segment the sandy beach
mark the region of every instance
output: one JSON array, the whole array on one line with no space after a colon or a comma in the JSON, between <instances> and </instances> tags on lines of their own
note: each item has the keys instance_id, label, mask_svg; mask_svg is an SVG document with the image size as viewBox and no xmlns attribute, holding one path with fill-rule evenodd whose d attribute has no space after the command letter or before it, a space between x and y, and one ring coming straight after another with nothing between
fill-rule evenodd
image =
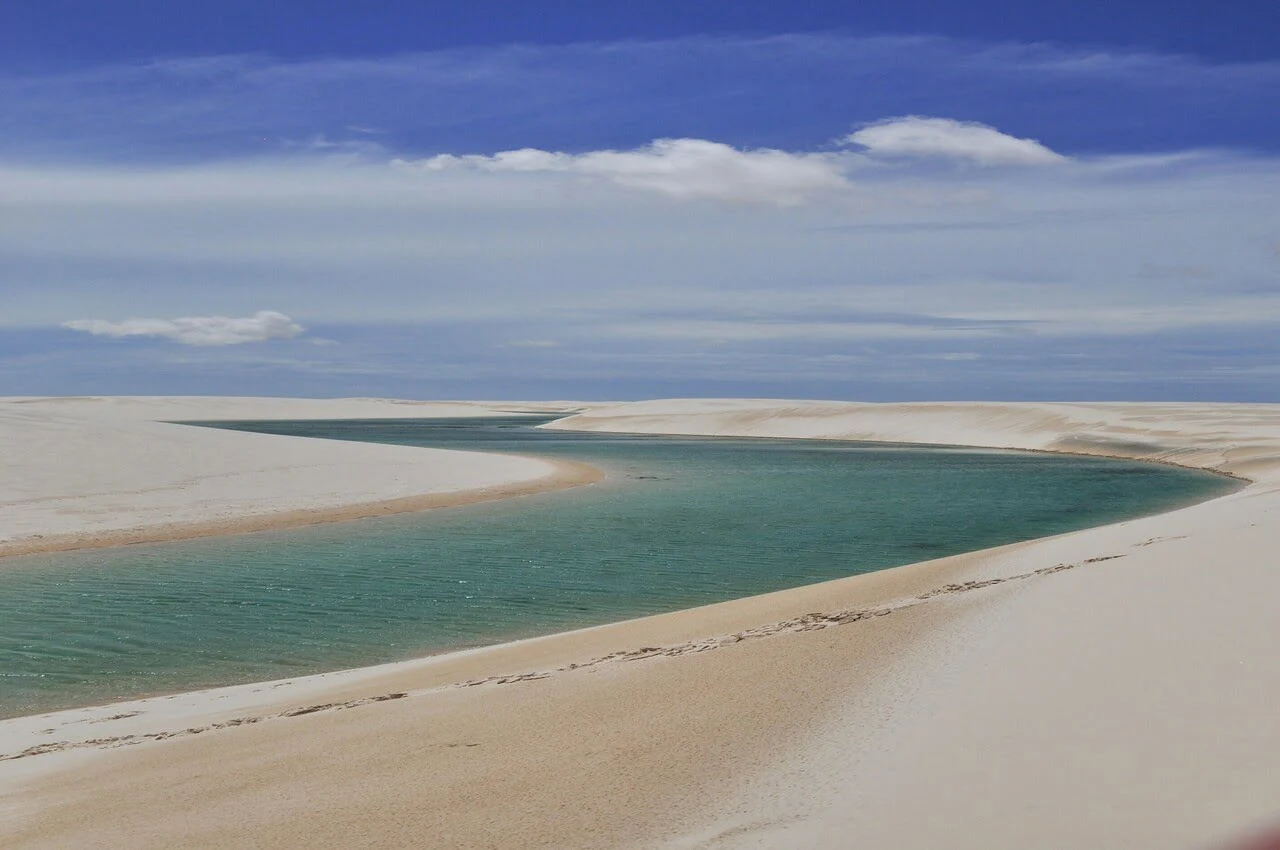
<instances>
[{"instance_id":1,"label":"sandy beach","mask_svg":"<svg viewBox=\"0 0 1280 850\"><path fill-rule=\"evenodd\" d=\"M1280 819L1279 704L1280 586L1280 408L1274 405L965 403L883 404L742 400L676 400L590 407L552 427L617 432L850 439L1000 447L1110 455L1210 469L1251 481L1232 495L1152 517L691 610L405 663L0 721L0 845L7 847L634 847L1155 848L1211 848ZM482 415L508 405L420 405L380 401L116 400L0 400L5 469L3 544L13 547L183 525L348 510L355 506L582 480L541 460L230 433L165 424L161 420Z\"/></svg>"},{"instance_id":2,"label":"sandy beach","mask_svg":"<svg viewBox=\"0 0 1280 850\"><path fill-rule=\"evenodd\" d=\"M91 397L58 399L0 399L0 508L0 556L217 535L390 514L506 497L593 482L600 474L580 464L409 447L314 440L196 428L170 423L202 420L469 417L513 412L478 404L422 403L360 399L326 400Z\"/></svg>"}]
</instances>

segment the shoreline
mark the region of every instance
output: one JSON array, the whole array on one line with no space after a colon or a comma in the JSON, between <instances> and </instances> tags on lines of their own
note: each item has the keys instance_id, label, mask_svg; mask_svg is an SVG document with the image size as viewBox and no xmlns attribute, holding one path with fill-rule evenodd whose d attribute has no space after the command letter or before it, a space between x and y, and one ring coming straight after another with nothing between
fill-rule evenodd
<instances>
[{"instance_id":1,"label":"shoreline","mask_svg":"<svg viewBox=\"0 0 1280 850\"><path fill-rule=\"evenodd\" d=\"M294 419L404 419L511 415L486 405L375 400L312 400L181 397L92 397L63 399L0 399L0 441L7 445L0 466L0 557L234 534L394 514L523 495L591 483L604 475L584 465L519 455L289 437L176 424L176 420Z\"/></svg>"},{"instance_id":2,"label":"shoreline","mask_svg":"<svg viewBox=\"0 0 1280 850\"><path fill-rule=\"evenodd\" d=\"M820 728L841 711L840 693L866 688L874 702L887 675L891 692L921 674L912 667L929 664L944 631L998 603L1003 594L1059 575L1104 568L1125 553L1077 555L1074 561L1041 557L1035 571L992 577L991 561L1012 561L1047 544L1066 544L1069 549L1082 535L1122 529L1250 494L1248 488L1163 514L672 612L397 662L282 680L257 682L0 720L0 813L40 813L30 843L20 831L12 834L18 847L64 847L59 836L47 842L33 839L49 813L56 824L80 823L98 847L168 846L178 833L168 831L134 846L132 827L97 845L102 807L91 810L88 819L72 814L114 781L128 801L116 810L133 812L138 783L156 791L156 769L170 759L148 757L171 749L181 763L218 761L219 735L255 734L244 743L254 754L282 740L287 748L323 746L333 732L317 724L336 724L344 740L355 728L357 740L393 743L421 722L440 717L428 707L441 702L450 717L494 710L523 728L537 707L527 700L550 702L542 716L570 709L581 722L584 698L593 721L566 731L557 723L551 740L569 764L589 756L581 744L615 725L599 711L617 700L599 692L602 675L614 688L618 678L639 678L646 693L653 675L677 664L723 660L715 679L724 689L741 661L731 656L744 650L767 659L756 683L736 685L747 699L776 690L782 698L769 713L729 711L721 697L692 699L686 688L707 683L705 669L673 683L687 711L708 716L690 733L664 716L664 734L695 757L707 760L685 778L731 798L743 792L741 775L723 773L724 744L711 732L727 721L731 729L751 721L730 749L734 757L766 775L773 763L785 763ZM542 815L525 813L499 834L514 839L515 835L542 834L544 841L567 847L630 846L719 847L716 836L739 832L741 825L704 827L717 795L691 800L676 786L651 789L627 818L590 819L581 831L558 826L546 833ZM859 657L860 663L845 671L796 672L826 634L840 635L839 657ZM483 808L446 834L448 847L490 847L491 836L478 822L493 817ZM21 801L21 795L64 797L70 784L70 802L51 810ZM263 846L290 848L300 824L288 820L288 829ZM494 723L482 719L456 738L494 736ZM564 805L603 778L594 771L567 797L552 795ZM398 731L381 729L377 712L396 710ZM627 690L638 712L655 699ZM231 847L235 841L202 840L192 846ZM31 753L14 749L15 738L30 742ZM184 820L181 807L164 818ZM321 773L336 780L336 764ZM558 688L562 692L537 694L533 689ZM808 647L787 647L789 641L807 641ZM390 846L409 846L407 836ZM503 757L498 770L512 770Z\"/></svg>"},{"instance_id":3,"label":"shoreline","mask_svg":"<svg viewBox=\"0 0 1280 850\"><path fill-rule=\"evenodd\" d=\"M783 440L794 441L866 443L881 446L910 448L917 447L952 449L974 449L1067 457L1094 458L1121 461L1144 463L1194 471L1217 476L1240 482L1243 487L1255 483L1256 479L1233 471L1162 458L1065 449L1037 448L1026 448L1010 446L963 444L940 442L925 442L878 440L837 437L827 438L784 435L776 436L729 435L711 435L693 432L611 431L605 433L635 437L664 436L705 437L712 439L759 440L764 441ZM571 418L574 414L568 414L563 419ZM563 428L569 432L575 429Z\"/></svg>"},{"instance_id":4,"label":"shoreline","mask_svg":"<svg viewBox=\"0 0 1280 850\"><path fill-rule=\"evenodd\" d=\"M84 534L67 534L0 542L0 559L32 555L256 533L455 507L551 492L598 483L607 476L604 471L585 463L520 454L525 459L540 461L552 467L552 471L542 478L474 489L427 494L323 508L294 509L219 520L184 522Z\"/></svg>"},{"instance_id":5,"label":"shoreline","mask_svg":"<svg viewBox=\"0 0 1280 850\"><path fill-rule=\"evenodd\" d=\"M0 753L14 753L16 743L67 740L72 747L0 763L0 804L15 813L9 836L21 847L66 846L92 835L95 846L230 846L242 828L269 847L297 846L299 836L376 835L389 846L406 846L425 830L451 847L523 842L566 846L826 846L853 831L880 846L935 848L960 822L972 827L956 847L1021 848L1072 835L1071 846L1179 847L1221 838L1270 813L1280 785L1270 768L1280 735L1260 722L1276 699L1267 674L1244 683L1218 659L1266 658L1276 639L1265 558L1280 536L1271 515L1280 509L1280 407L1234 414L1224 405L1213 422L1181 425L1188 438L1152 459L1253 480L1229 494L1145 517L723 603L385 665L0 721ZM274 804L248 806L227 785L268 782ZM1180 685L1189 680L1213 697L1208 714ZM1059 765L1051 777L1021 759L1029 751ZM1175 765L1190 747L1198 770L1183 777ZM1110 814L1105 800L1125 799L1123 818ZM1053 441L1075 436L1055 425Z\"/></svg>"},{"instance_id":6,"label":"shoreline","mask_svg":"<svg viewBox=\"0 0 1280 850\"><path fill-rule=\"evenodd\" d=\"M39 717L51 717L67 713L118 709L186 696L217 695L243 688L254 690L317 683L322 679L358 681L369 675L402 672L450 658L631 624L675 614L690 614L713 607L835 585L874 574L888 573L965 558L992 555L1011 548L1041 543L1084 532L1166 515L1242 493L1257 481L1228 472L1165 461L1054 450L1021 449L886 442L881 445L976 448L1157 464L1211 474L1238 482L1241 487L1226 493L1180 503L1149 513L1085 528L873 570L782 589L657 613L566 629L528 637L450 648L398 660L276 679L167 691L105 703L74 706L0 719L0 724ZM11 553L0 543L0 558L223 536L231 536L461 506L562 490L598 483L608 476L602 469L577 461L530 456L556 466L558 471L541 480L459 493L434 494L322 511L304 511L177 527L169 537L165 528L139 529L138 537L105 535L91 540L48 541L53 547ZM995 580L993 584L1033 577L1029 574ZM14 758L14 754L0 750L0 763ZM639 431L631 436L656 436ZM886 599L877 601L889 604L898 600ZM810 439L761 437L757 439ZM708 641L724 636L708 635ZM159 533L167 536L144 536Z\"/></svg>"},{"instance_id":7,"label":"shoreline","mask_svg":"<svg viewBox=\"0 0 1280 850\"><path fill-rule=\"evenodd\" d=\"M8 717L0 717L0 724L37 718L54 718L64 714L107 711L187 697L215 697L242 689L257 691L287 686L319 684L321 680L329 680L328 684L358 680L371 676L410 672L419 667L491 651L499 651L538 642L585 635L600 630L628 626L673 615L693 615L707 610L753 600L761 601L801 591L817 591L873 575L887 574L946 563L954 560L994 556L1004 551L1063 538L1084 532L1166 515L1242 493L1247 487L1243 486L1238 490L1180 504L1151 513L1085 528L968 551L924 561L917 561L800 585L683 608L576 627L526 637L455 647L392 661L274 679L199 687L173 691L161 691L146 695L102 703L95 703ZM928 601L932 595L921 599L875 598L866 604L898 610ZM851 612L810 612L816 623L842 619ZM1037 573L1027 573L990 580L984 587L1033 578ZM586 483L594 483L604 476L598 469L585 464L578 464L585 467L584 474L599 473L599 477ZM979 589L947 590L945 585L930 590L933 595ZM0 762L24 756L0 750ZM772 623L762 625L763 634L769 634L772 626L786 627L788 623ZM714 634L704 636L704 640L716 642L731 636ZM232 532L213 532L231 535L277 529L273 528ZM587 666L612 659L594 658L576 665ZM458 503L469 504L500 499L508 496L495 496L491 499L479 499ZM539 675L535 672L524 671L510 676ZM534 495L548 490L532 490L529 494L521 493L512 495ZM1086 559L1086 563L1099 563L1107 558ZM1048 575L1061 570L1053 569L1038 574ZM317 520L316 524L346 520ZM145 540L138 543L163 542L169 541ZM1084 564L1071 564L1067 568L1075 568ZM1249 480L1227 475L1234 480ZM193 539L188 536L172 540ZM133 544L103 544L108 546ZM570 483L565 488L579 485Z\"/></svg>"},{"instance_id":8,"label":"shoreline","mask_svg":"<svg viewBox=\"0 0 1280 850\"><path fill-rule=\"evenodd\" d=\"M1038 579L1123 556L1082 558L1076 563L1056 564L1026 573L969 581L967 570L987 559L1011 555L1036 545L1170 514L1240 495L1245 489L1142 517L724 601L496 643L447 650L403 660L292 677L180 691L0 719L0 813L15 783L27 783L76 764L77 760L139 745L157 744L260 723L326 715L385 702L429 698L457 690L480 693L492 687L539 681L644 661L699 655L747 643L853 624L877 625L892 615L950 617L944 606L979 602L989 588ZM787 612L773 621L760 623L760 609ZM66 727L80 727L76 736ZM30 744L18 749L15 740Z\"/></svg>"},{"instance_id":9,"label":"shoreline","mask_svg":"<svg viewBox=\"0 0 1280 850\"><path fill-rule=\"evenodd\" d=\"M0 560L25 556L257 533L463 506L562 490L598 483L606 479L605 471L583 462L531 455L484 453L540 461L554 468L552 472L540 479L459 491L432 493L321 508L286 510L244 516L231 519L170 523L93 533L41 535L15 540L0 541ZM1167 459L1062 449L1043 449L928 442L911 442L782 436L770 437L737 436L733 439L788 440L810 440L822 442L863 442L902 447L975 448L1148 463L1207 473L1239 482L1244 486L1255 483L1255 479L1235 472ZM658 436L651 431L610 431L623 436ZM669 436L709 436L701 433L673 433ZM201 427L188 422L168 422L182 427Z\"/></svg>"}]
</instances>

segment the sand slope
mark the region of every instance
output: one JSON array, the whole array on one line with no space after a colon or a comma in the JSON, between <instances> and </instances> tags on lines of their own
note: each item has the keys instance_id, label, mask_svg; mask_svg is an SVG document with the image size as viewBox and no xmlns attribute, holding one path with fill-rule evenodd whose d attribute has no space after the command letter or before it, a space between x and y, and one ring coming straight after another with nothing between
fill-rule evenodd
<instances>
[{"instance_id":1,"label":"sand slope","mask_svg":"<svg viewBox=\"0 0 1280 850\"><path fill-rule=\"evenodd\" d=\"M1184 462L1251 477L1255 483L1229 496L1164 515L684 612L407 664L0 722L0 771L0 843L7 847L279 847L353 845L376 847L638 847L1159 848L1211 846L1280 813L1279 616L1280 580L1280 408L1261 405L870 405L745 401L626 404L587 413L556 426L655 432L817 436L1081 450Z\"/></svg>"},{"instance_id":2,"label":"sand slope","mask_svg":"<svg viewBox=\"0 0 1280 850\"><path fill-rule=\"evenodd\" d=\"M388 418L491 415L496 411L480 405L336 400L162 398L75 398L67 399L0 399L0 555L184 537L373 515L516 494L591 480L594 474L578 465L509 456L304 439L190 427L155 420L311 418Z\"/></svg>"},{"instance_id":3,"label":"sand slope","mask_svg":"<svg viewBox=\"0 0 1280 850\"><path fill-rule=\"evenodd\" d=\"M1274 473L1279 465L1276 454L1280 409L1277 405L1122 403L908 403L874 404L756 400L716 400L695 399L644 402L585 411L542 427L569 430L862 440L1029 449L1149 459L1257 478Z\"/></svg>"}]
</instances>

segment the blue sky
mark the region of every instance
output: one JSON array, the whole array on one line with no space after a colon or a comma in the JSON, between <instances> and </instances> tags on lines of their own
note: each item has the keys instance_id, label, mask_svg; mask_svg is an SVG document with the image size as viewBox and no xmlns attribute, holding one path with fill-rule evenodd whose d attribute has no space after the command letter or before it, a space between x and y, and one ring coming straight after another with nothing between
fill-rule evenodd
<instances>
[{"instance_id":1,"label":"blue sky","mask_svg":"<svg viewBox=\"0 0 1280 850\"><path fill-rule=\"evenodd\" d=\"M1116 398L1280 401L1280 109L1280 20L1251 3L903 3L704 3L375 4L308 4L9 3L0 16L0 395L169 392L494 398L737 395L854 398Z\"/></svg>"},{"instance_id":2,"label":"blue sky","mask_svg":"<svg viewBox=\"0 0 1280 850\"><path fill-rule=\"evenodd\" d=\"M852 35L937 35L991 42L1043 42L1151 52L1192 54L1216 61L1248 61L1280 58L1280 18L1265 0L1121 0L1105 3L1070 0L980 0L963 4L947 0L817 0L783 4L773 0L650 0L641 4L602 0L472 0L466 3L401 0L358 2L326 0L219 0L215 3L175 3L164 0L43 0L39 3L14 1L0 9L0 54L29 66L96 63L193 55L262 53L284 58L369 56L466 47L669 39L692 35L752 35L836 31Z\"/></svg>"}]
</instances>

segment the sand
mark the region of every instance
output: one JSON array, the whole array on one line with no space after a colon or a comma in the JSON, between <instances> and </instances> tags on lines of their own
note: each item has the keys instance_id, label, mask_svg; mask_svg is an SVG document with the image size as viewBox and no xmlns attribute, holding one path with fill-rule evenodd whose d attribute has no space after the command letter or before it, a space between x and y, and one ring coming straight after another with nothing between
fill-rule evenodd
<instances>
[{"instance_id":1,"label":"sand","mask_svg":"<svg viewBox=\"0 0 1280 850\"><path fill-rule=\"evenodd\" d=\"M318 440L234 432L170 424L174 420L389 418L491 415L499 411L483 405L415 403L371 400L213 399L197 398L124 398L0 399L0 555L7 555L205 536L388 514L531 493L598 480L600 474L584 465L510 456Z\"/></svg>"},{"instance_id":2,"label":"sand","mask_svg":"<svg viewBox=\"0 0 1280 850\"><path fill-rule=\"evenodd\" d=\"M1280 814L1280 726L1273 707L1280 703L1280 618L1274 614L1280 591L1280 408L1264 405L1061 405L1037 404L864 405L755 401L673 401L592 409L557 426L645 432L835 437L1079 451L1184 463L1247 477L1254 483L1231 495L1163 515L698 609L420 661L0 722L0 769L0 845L7 847L620 847L1166 848L1214 846Z\"/></svg>"}]
</instances>

